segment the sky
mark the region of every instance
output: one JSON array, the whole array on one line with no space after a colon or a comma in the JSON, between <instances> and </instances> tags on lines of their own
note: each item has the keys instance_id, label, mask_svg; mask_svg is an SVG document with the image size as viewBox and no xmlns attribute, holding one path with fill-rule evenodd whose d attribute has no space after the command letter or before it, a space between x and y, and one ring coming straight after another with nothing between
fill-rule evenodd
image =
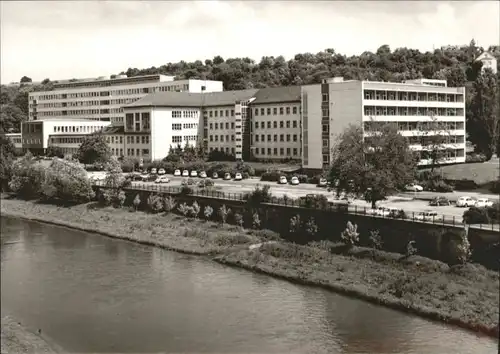
<instances>
[{"instance_id":1,"label":"sky","mask_svg":"<svg viewBox=\"0 0 500 354\"><path fill-rule=\"evenodd\" d=\"M316 53L327 48L333 48L338 53L349 55L360 54L365 51L374 51L383 44L387 44L393 49L400 47L416 48L425 51L445 45L468 44L473 37L480 46L498 45L500 41L500 1L416 1L349 1L206 1L0 1L1 84L18 81L24 74L35 81L93 77L116 74L131 67L140 69L163 65L169 62L204 60L220 54L223 58L238 57L249 57L258 61L263 56L283 56L288 59L299 53Z\"/></svg>"}]
</instances>

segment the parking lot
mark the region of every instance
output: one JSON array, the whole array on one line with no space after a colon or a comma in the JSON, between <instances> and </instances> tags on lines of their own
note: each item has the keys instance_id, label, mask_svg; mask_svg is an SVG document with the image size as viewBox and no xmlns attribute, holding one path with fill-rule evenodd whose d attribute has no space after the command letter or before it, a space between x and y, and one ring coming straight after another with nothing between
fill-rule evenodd
<instances>
[{"instance_id":1,"label":"parking lot","mask_svg":"<svg viewBox=\"0 0 500 354\"><path fill-rule=\"evenodd\" d=\"M321 188L311 184L302 184L294 186L287 184L279 184L275 182L263 182L256 178L252 178L240 181L219 179L213 180L217 189L225 193L244 193L253 191L257 185L263 186L268 185L273 196L280 197L286 195L291 198L299 198L311 194L322 194L326 196L329 201L335 201L333 192L329 192L326 188ZM405 211L409 217L424 211L436 211L438 214L437 220L444 215L449 220L455 218L457 223L462 222L462 218L465 208L459 208L454 205L446 206L429 206L429 201L416 199L421 193L403 193L398 196L391 196L387 200L378 202L377 205L383 207L401 209ZM427 198L436 196L445 195L453 202L462 195L468 195L475 196L474 193L447 193L443 194L428 192L422 192ZM361 212L365 207L367 210L371 209L371 204L363 200L356 199L352 201L351 206L356 206ZM164 185L181 187L181 182L186 178L169 175L170 182ZM154 185L154 182L134 182L134 184L143 186ZM498 196L485 195L484 197L489 198L494 200L498 200ZM201 178L193 178L196 181Z\"/></svg>"}]
</instances>

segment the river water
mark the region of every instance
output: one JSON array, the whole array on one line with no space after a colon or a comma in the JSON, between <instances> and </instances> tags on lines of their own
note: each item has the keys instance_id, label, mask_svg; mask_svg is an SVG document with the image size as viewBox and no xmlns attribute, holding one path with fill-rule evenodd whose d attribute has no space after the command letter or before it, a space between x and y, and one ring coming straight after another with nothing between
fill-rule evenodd
<instances>
[{"instance_id":1,"label":"river water","mask_svg":"<svg viewBox=\"0 0 500 354\"><path fill-rule=\"evenodd\" d=\"M42 334L68 352L146 352L293 353L413 353L417 354L496 353L498 342L492 339L321 290L297 285L242 270L222 266L200 257L188 256L58 227L2 217L1 278L1 296L2 316L11 315L32 329L42 329Z\"/></svg>"}]
</instances>

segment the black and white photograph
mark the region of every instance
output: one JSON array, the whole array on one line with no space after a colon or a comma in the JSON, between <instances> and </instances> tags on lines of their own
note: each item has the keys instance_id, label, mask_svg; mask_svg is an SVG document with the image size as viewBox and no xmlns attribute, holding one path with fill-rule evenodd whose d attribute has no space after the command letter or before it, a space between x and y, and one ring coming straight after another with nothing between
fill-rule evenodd
<instances>
[{"instance_id":1,"label":"black and white photograph","mask_svg":"<svg viewBox=\"0 0 500 354\"><path fill-rule=\"evenodd\" d=\"M366 1L98 0L0 1L0 127L1 353L110 353L401 354L499 354L500 260L500 1Z\"/></svg>"}]
</instances>

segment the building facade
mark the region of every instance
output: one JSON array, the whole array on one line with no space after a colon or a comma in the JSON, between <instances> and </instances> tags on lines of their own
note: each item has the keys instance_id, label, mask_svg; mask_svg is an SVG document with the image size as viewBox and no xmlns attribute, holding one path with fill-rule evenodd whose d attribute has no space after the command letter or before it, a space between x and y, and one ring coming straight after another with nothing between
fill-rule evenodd
<instances>
[{"instance_id":1,"label":"building facade","mask_svg":"<svg viewBox=\"0 0 500 354\"><path fill-rule=\"evenodd\" d=\"M495 56L489 52L484 52L476 58L476 61L478 61L482 62L482 71L483 71L488 68L492 70L494 74L497 74L498 68L497 64L497 60Z\"/></svg>"},{"instance_id":2,"label":"building facade","mask_svg":"<svg viewBox=\"0 0 500 354\"><path fill-rule=\"evenodd\" d=\"M54 119L52 120L41 120L24 122L21 126L21 133L22 147L23 151L29 151L35 154L44 154L49 146L57 146L61 148L65 154L72 154L78 151L80 145L86 135L99 132L105 127L111 124L110 122L102 121L80 120L66 120Z\"/></svg>"},{"instance_id":3,"label":"building facade","mask_svg":"<svg viewBox=\"0 0 500 354\"><path fill-rule=\"evenodd\" d=\"M446 150L446 156L438 163L458 163L465 162L465 88L450 88L439 84L414 81L401 83L358 81L344 81L340 78L326 80L321 84L303 86L301 95L302 107L303 140L302 149L303 153L302 158L303 168L318 169L327 167L331 160L332 149L340 133L351 124L362 124L365 136L369 136L374 126L373 122L383 122L396 124L400 133L408 138L411 148L421 154L420 165L431 163L427 156L428 146L421 144L422 136L445 135L441 148ZM440 131L423 130L424 125L433 126L436 121Z\"/></svg>"},{"instance_id":4,"label":"building facade","mask_svg":"<svg viewBox=\"0 0 500 354\"><path fill-rule=\"evenodd\" d=\"M54 84L54 89L50 91L33 92L29 94L29 120L54 119L74 120L85 119L110 122L115 125L123 125L124 120L123 107L142 98L151 93L160 92L218 92L223 91L222 81L198 80L174 80L174 76L154 75L132 77L128 78L124 75L119 75L114 78L101 77L97 79L91 79L60 81Z\"/></svg>"}]
</instances>

